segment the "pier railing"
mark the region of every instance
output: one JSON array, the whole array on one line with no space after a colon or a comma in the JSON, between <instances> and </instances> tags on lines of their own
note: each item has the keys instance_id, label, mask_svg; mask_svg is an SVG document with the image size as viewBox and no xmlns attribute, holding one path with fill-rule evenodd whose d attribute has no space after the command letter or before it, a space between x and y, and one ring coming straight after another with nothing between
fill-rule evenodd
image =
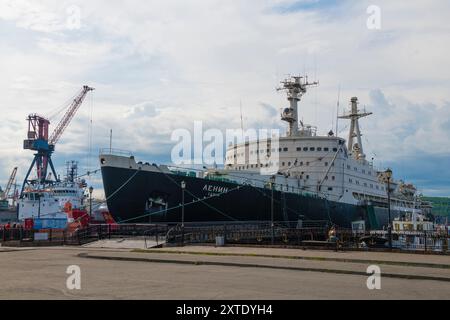
<instances>
[{"instance_id":1,"label":"pier railing","mask_svg":"<svg viewBox=\"0 0 450 320\"><path fill-rule=\"evenodd\" d=\"M85 228L73 230L64 229L64 230L57 229L35 230L27 230L21 227L15 228L0 228L0 244L12 246L46 246L69 245L82 245L99 240L112 239L141 238L144 240L151 238L164 239L170 228L168 225L137 224L117 225L107 224L105 225L92 225Z\"/></svg>"},{"instance_id":2,"label":"pier railing","mask_svg":"<svg viewBox=\"0 0 450 320\"><path fill-rule=\"evenodd\" d=\"M225 244L232 245L269 245L289 247L310 248L340 250L351 250L380 251L387 250L423 253L427 252L449 254L450 235L444 230L413 232L392 232L392 248L389 247L389 240L387 231L357 232L346 229L334 229L332 234L328 225L296 226L275 223L273 227L270 223L259 223L257 224L216 225L196 226L188 225L183 228L179 224L171 229L167 236L167 243L175 245L204 244L217 244L219 239Z\"/></svg>"},{"instance_id":3,"label":"pier railing","mask_svg":"<svg viewBox=\"0 0 450 320\"><path fill-rule=\"evenodd\" d=\"M139 238L146 241L152 239L159 243L163 241L168 245L176 246L201 244L218 245L242 245L275 246L301 248L310 248L340 250L392 250L407 252L450 254L449 246L450 240L448 230L425 231L419 232L392 232L392 249L388 245L389 241L387 231L357 232L345 229L334 229L330 234L330 226L325 222L284 223L253 222L251 223L195 224L185 224L183 228L181 224L170 225L162 224L131 224L109 225L94 225L78 230L26 230L22 228L0 228L0 242L6 246L36 246L59 245L82 245L90 242L107 239L114 239Z\"/></svg>"},{"instance_id":4,"label":"pier railing","mask_svg":"<svg viewBox=\"0 0 450 320\"><path fill-rule=\"evenodd\" d=\"M261 245L278 244L284 244L301 245L303 241L316 241L325 240L328 229L326 226L317 225L298 228L296 227L277 223L272 226L270 222L266 223L244 224L230 224L206 226L199 226L187 225L183 228L179 225L171 230L172 232L167 235L167 242L175 244L183 243L188 244L216 243L218 237L222 237L225 243L230 244L257 244Z\"/></svg>"}]
</instances>

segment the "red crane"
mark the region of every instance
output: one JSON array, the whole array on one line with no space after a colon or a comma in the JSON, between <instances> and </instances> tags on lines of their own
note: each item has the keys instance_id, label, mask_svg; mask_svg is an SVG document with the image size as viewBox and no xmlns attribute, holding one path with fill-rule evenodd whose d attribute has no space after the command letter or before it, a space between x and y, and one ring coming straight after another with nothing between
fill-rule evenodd
<instances>
[{"instance_id":1,"label":"red crane","mask_svg":"<svg viewBox=\"0 0 450 320\"><path fill-rule=\"evenodd\" d=\"M72 102L68 108L65 114L49 138L49 129L50 121L44 117L34 114L30 115L28 118L28 139L24 141L24 149L36 151L33 161L26 175L22 188L22 193L27 185L42 184L50 184L54 183L47 178L48 169L48 165L50 165L55 180L58 181L57 175L51 158L52 155L55 150L55 145L59 140L82 104L87 94L95 89L84 85L81 91ZM37 169L37 180L29 180L30 173L35 165Z\"/></svg>"},{"instance_id":2,"label":"red crane","mask_svg":"<svg viewBox=\"0 0 450 320\"><path fill-rule=\"evenodd\" d=\"M50 137L49 144L54 146L58 142L62 135L65 130L71 121L82 104L86 96L89 92L95 89L87 86L84 86L81 92L74 100L66 112L63 118L62 118Z\"/></svg>"}]
</instances>

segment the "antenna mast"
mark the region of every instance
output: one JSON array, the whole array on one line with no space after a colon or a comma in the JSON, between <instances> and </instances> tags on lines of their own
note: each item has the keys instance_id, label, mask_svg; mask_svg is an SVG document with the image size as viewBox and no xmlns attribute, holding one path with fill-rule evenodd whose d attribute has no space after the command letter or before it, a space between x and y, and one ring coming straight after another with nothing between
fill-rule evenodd
<instances>
[{"instance_id":1,"label":"antenna mast","mask_svg":"<svg viewBox=\"0 0 450 320\"><path fill-rule=\"evenodd\" d=\"M361 140L362 135L360 130L359 121L360 118L366 117L373 114L371 112L367 112L364 110L361 114L358 108L358 98L354 96L351 100L351 109L350 113L344 115L339 117L341 119L347 119L351 120L348 142L348 149L351 154L358 160L365 160L366 156L364 153L362 143L362 138ZM353 143L355 138L357 139L357 143Z\"/></svg>"},{"instance_id":2,"label":"antenna mast","mask_svg":"<svg viewBox=\"0 0 450 320\"><path fill-rule=\"evenodd\" d=\"M302 96L307 92L308 87L315 86L319 84L318 82L308 82L308 77L298 76L292 76L287 79L281 82L282 86L279 88L277 88L277 91L286 91L288 98L287 98L290 103L290 107L283 110L282 115L282 120L288 122L289 126L288 132L288 136L299 136L299 128L298 124L299 120L298 107L298 102L301 101Z\"/></svg>"}]
</instances>

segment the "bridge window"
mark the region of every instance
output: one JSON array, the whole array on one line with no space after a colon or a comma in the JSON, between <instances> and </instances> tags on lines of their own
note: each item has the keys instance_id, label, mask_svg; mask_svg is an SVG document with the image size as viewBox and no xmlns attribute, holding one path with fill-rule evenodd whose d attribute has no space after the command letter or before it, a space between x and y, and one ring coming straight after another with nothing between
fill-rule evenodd
<instances>
[{"instance_id":1,"label":"bridge window","mask_svg":"<svg viewBox=\"0 0 450 320\"><path fill-rule=\"evenodd\" d=\"M337 148L333 148L333 151L336 152L339 150Z\"/></svg>"},{"instance_id":2,"label":"bridge window","mask_svg":"<svg viewBox=\"0 0 450 320\"><path fill-rule=\"evenodd\" d=\"M315 149L316 148L312 147L311 146L310 151L314 152L312 151L315 151Z\"/></svg>"},{"instance_id":3,"label":"bridge window","mask_svg":"<svg viewBox=\"0 0 450 320\"><path fill-rule=\"evenodd\" d=\"M307 149L309 148L305 147L304 146L303 151L307 152L309 150Z\"/></svg>"},{"instance_id":4,"label":"bridge window","mask_svg":"<svg viewBox=\"0 0 450 320\"><path fill-rule=\"evenodd\" d=\"M322 149L323 148L319 147L318 146L317 151L321 152L319 151L322 151Z\"/></svg>"},{"instance_id":5,"label":"bridge window","mask_svg":"<svg viewBox=\"0 0 450 320\"><path fill-rule=\"evenodd\" d=\"M329 150L328 146L327 148L326 146L324 149L325 152L328 152Z\"/></svg>"}]
</instances>

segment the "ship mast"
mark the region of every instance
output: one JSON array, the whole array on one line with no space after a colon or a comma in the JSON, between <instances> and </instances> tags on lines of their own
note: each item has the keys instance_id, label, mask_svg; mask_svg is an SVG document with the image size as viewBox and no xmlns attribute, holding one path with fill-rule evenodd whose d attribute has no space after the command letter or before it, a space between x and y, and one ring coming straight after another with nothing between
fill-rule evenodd
<instances>
[{"instance_id":1,"label":"ship mast","mask_svg":"<svg viewBox=\"0 0 450 320\"><path fill-rule=\"evenodd\" d=\"M358 98L354 96L351 100L351 109L350 113L342 115L338 118L343 119L351 120L348 142L348 149L351 154L358 160L365 160L366 156L363 151L362 138L361 140L362 135L360 129L359 123L359 119L373 114L369 112L358 110ZM357 142L355 144L355 137Z\"/></svg>"},{"instance_id":2,"label":"ship mast","mask_svg":"<svg viewBox=\"0 0 450 320\"><path fill-rule=\"evenodd\" d=\"M276 90L279 91L286 91L288 98L287 98L290 103L290 107L283 110L282 115L282 120L288 122L289 126L287 136L291 137L295 136L299 136L299 125L298 103L306 92L308 87L318 85L318 82L308 83L308 77L298 76L293 76L281 82L282 86Z\"/></svg>"}]
</instances>

